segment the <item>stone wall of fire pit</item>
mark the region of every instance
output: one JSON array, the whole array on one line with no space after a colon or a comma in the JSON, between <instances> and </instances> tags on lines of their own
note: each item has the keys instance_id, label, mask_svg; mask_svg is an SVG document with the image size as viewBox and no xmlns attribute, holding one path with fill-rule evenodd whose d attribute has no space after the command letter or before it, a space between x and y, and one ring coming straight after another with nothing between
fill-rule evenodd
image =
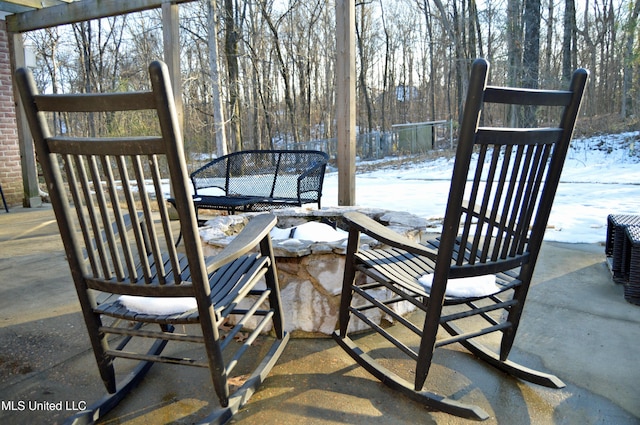
<instances>
[{"instance_id":1,"label":"stone wall of fire pit","mask_svg":"<svg viewBox=\"0 0 640 425\"><path fill-rule=\"evenodd\" d=\"M344 266L344 256L346 249L346 239L328 241L299 239L289 230L309 222L321 222L327 224L328 234L332 231L329 224L336 224L339 233L341 228L345 228L342 217L345 212L356 210L369 216L379 222L416 241L421 241L428 224L426 220L405 212L349 207L322 208L321 209L293 208L272 211L278 217L277 232L273 232L273 244L285 315L286 330L299 337L324 336L330 335L336 326ZM229 243L255 213L245 213L236 215L218 216L207 222L200 232L206 255L213 255ZM363 236L361 244L371 246L377 242ZM279 239L281 234L294 235L285 239ZM396 308L409 310L410 306L399 306ZM373 317L379 324L382 317Z\"/></svg>"}]
</instances>

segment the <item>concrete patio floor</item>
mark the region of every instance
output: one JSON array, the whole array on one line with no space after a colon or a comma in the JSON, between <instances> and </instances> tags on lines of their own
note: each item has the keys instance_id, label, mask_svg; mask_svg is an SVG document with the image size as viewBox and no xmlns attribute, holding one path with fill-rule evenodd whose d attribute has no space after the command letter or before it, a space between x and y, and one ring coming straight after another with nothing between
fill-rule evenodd
<instances>
[{"instance_id":1,"label":"concrete patio floor","mask_svg":"<svg viewBox=\"0 0 640 425\"><path fill-rule=\"evenodd\" d=\"M492 416L484 424L640 424L640 307L625 302L622 287L613 283L605 263L603 245L545 243L511 359L557 375L568 385L564 389L552 390L509 378L468 355L462 348L452 347L438 352L429 386L431 392L453 391L452 397L481 406ZM104 394L83 324L51 208L47 206L35 209L13 208L10 213L0 212L0 362L0 424L36 424L59 423L85 402L90 404ZM391 391L357 365L329 338L291 340L277 365L258 392L231 422L239 424L460 424L473 422L430 410ZM215 403L207 373L201 369L156 364L138 389L104 420L108 424L153 424L192 423ZM48 401L51 410L32 410L35 401Z\"/></svg>"}]
</instances>

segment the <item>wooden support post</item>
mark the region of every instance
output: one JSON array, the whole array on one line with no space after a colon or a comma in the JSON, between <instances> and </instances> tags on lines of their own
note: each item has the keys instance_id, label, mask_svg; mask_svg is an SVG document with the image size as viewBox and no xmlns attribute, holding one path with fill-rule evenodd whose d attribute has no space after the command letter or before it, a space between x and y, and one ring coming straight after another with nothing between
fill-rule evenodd
<instances>
[{"instance_id":1,"label":"wooden support post","mask_svg":"<svg viewBox=\"0 0 640 425\"><path fill-rule=\"evenodd\" d=\"M42 207L42 200L40 196L36 159L33 140L29 128L20 97L14 85L14 98L16 101L16 115L21 163L23 187L23 207ZM25 66L25 54L22 34L14 33L10 33L10 49L13 59L13 71L18 68Z\"/></svg>"},{"instance_id":2,"label":"wooden support post","mask_svg":"<svg viewBox=\"0 0 640 425\"><path fill-rule=\"evenodd\" d=\"M184 135L184 115L182 97L182 87L180 62L179 17L179 8L178 4L168 2L164 2L161 6L163 23L163 32L164 60L169 71L179 125L181 133ZM169 203L169 214L172 220L178 220L178 215L174 205ZM170 194L173 198L173 187Z\"/></svg>"},{"instance_id":3,"label":"wooden support post","mask_svg":"<svg viewBox=\"0 0 640 425\"><path fill-rule=\"evenodd\" d=\"M336 0L336 104L337 138L338 188L338 205L345 206L355 205L355 147L356 143L355 124L356 109L355 102L355 47L355 0Z\"/></svg>"},{"instance_id":4,"label":"wooden support post","mask_svg":"<svg viewBox=\"0 0 640 425\"><path fill-rule=\"evenodd\" d=\"M182 96L182 85L180 67L180 51L179 28L179 5L175 3L165 2L162 5L163 27L164 60L169 70L176 108L181 131L184 133L184 118Z\"/></svg>"}]
</instances>

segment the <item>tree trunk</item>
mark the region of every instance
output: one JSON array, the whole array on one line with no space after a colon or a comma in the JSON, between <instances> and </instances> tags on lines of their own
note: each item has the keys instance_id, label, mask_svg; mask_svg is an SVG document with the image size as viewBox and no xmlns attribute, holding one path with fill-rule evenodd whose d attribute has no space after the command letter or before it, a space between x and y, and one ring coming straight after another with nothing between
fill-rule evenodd
<instances>
[{"instance_id":1,"label":"tree trunk","mask_svg":"<svg viewBox=\"0 0 640 425\"><path fill-rule=\"evenodd\" d=\"M364 100L367 120L367 133L371 133L373 129L372 115L373 115L371 102L366 82L366 73L368 69L368 62L364 51L362 31L363 31L365 26L364 22L365 18L365 13L364 6L360 6L362 7L360 15L360 25L356 25L356 32L358 51L360 58L360 62L359 83L361 88L361 92Z\"/></svg>"},{"instance_id":2,"label":"tree trunk","mask_svg":"<svg viewBox=\"0 0 640 425\"><path fill-rule=\"evenodd\" d=\"M272 34L273 38L274 47L278 64L278 69L283 80L284 88L285 103L288 111L292 134L294 139L294 145L299 142L298 130L296 122L295 107L291 92L291 80L288 67L285 62L280 44L278 30L270 16L263 1L261 1L260 6L262 15L266 22Z\"/></svg>"},{"instance_id":3,"label":"tree trunk","mask_svg":"<svg viewBox=\"0 0 640 425\"><path fill-rule=\"evenodd\" d=\"M633 82L633 66L634 56L633 47L638 16L640 13L640 0L636 0L633 7L632 13L627 22L625 31L626 33L626 40L624 60L623 79L622 107L621 114L623 118L625 118L634 113L633 108L633 97L631 94L631 89Z\"/></svg>"},{"instance_id":4,"label":"tree trunk","mask_svg":"<svg viewBox=\"0 0 640 425\"><path fill-rule=\"evenodd\" d=\"M520 84L521 76L522 53L521 42L522 38L521 19L521 0L508 0L507 13L507 38L508 68L507 73L508 77L507 85L516 86ZM517 111L512 107L509 112L509 125L515 126L517 122Z\"/></svg>"},{"instance_id":5,"label":"tree trunk","mask_svg":"<svg viewBox=\"0 0 640 425\"><path fill-rule=\"evenodd\" d=\"M571 74L573 66L573 62L571 58L573 41L573 35L576 30L576 6L573 0L565 0L564 5L564 32L562 38L562 79L568 82L571 78Z\"/></svg>"},{"instance_id":6,"label":"tree trunk","mask_svg":"<svg viewBox=\"0 0 640 425\"><path fill-rule=\"evenodd\" d=\"M225 0L224 12L225 32L225 55L227 63L229 97L230 131L230 141L233 147L231 151L238 151L242 150L242 139L240 117L239 65L238 59L240 31L236 24L236 15L237 11L232 0Z\"/></svg>"},{"instance_id":7,"label":"tree trunk","mask_svg":"<svg viewBox=\"0 0 640 425\"><path fill-rule=\"evenodd\" d=\"M387 110L388 99L387 96L392 85L391 85L388 77L389 75L389 71L391 43L389 31L386 24L385 15L383 5L383 0L380 0L381 8L381 18L384 35L385 50L384 59L382 83L383 83L381 101L381 115L382 129L385 131L389 129L390 125L387 121L388 117Z\"/></svg>"},{"instance_id":8,"label":"tree trunk","mask_svg":"<svg viewBox=\"0 0 640 425\"><path fill-rule=\"evenodd\" d=\"M541 7L540 0L527 0L525 5L524 22L525 33L523 57L523 86L529 88L538 88L540 47L540 22L541 16L540 9Z\"/></svg>"},{"instance_id":9,"label":"tree trunk","mask_svg":"<svg viewBox=\"0 0 640 425\"><path fill-rule=\"evenodd\" d=\"M216 0L209 0L208 5L208 39L209 61L211 84L212 89L211 93L214 123L214 135L216 143L216 151L218 156L222 156L228 153L225 130L224 112L220 89L220 78L218 66L217 25Z\"/></svg>"},{"instance_id":10,"label":"tree trunk","mask_svg":"<svg viewBox=\"0 0 640 425\"><path fill-rule=\"evenodd\" d=\"M525 32L523 58L523 86L529 88L536 89L540 86L538 82L539 76L540 37L540 22L541 16L540 9L541 7L540 0L527 0L525 5L524 22ZM536 120L536 108L530 107L524 108L524 124L528 126L534 125Z\"/></svg>"}]
</instances>

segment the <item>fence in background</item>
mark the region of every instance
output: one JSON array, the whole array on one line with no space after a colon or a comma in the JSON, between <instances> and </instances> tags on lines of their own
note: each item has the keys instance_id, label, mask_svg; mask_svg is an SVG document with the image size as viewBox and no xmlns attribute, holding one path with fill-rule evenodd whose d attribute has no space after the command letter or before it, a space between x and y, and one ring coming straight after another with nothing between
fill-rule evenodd
<instances>
[{"instance_id":1,"label":"fence in background","mask_svg":"<svg viewBox=\"0 0 640 425\"><path fill-rule=\"evenodd\" d=\"M453 121L442 120L417 123L400 124L392 126L392 131L386 132L375 132L356 135L356 154L359 159L368 160L384 158L388 156L424 153L436 149L453 149ZM336 157L337 147L337 141L334 137L330 139L318 139L305 142L293 143L283 143L278 145L277 149L299 149L318 150L328 153L332 159Z\"/></svg>"}]
</instances>

